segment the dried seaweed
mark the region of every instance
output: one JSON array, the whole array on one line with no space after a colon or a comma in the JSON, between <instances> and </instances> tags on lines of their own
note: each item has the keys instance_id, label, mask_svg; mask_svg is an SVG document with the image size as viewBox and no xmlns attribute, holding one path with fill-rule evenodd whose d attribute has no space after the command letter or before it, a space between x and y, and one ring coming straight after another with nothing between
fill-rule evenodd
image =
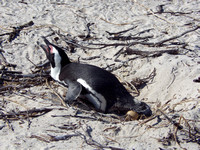
<instances>
[{"instance_id":1,"label":"dried seaweed","mask_svg":"<svg viewBox=\"0 0 200 150\"><path fill-rule=\"evenodd\" d=\"M13 66L16 67L16 65L9 65L5 58L4 62L3 69L0 69L0 94L3 95L7 93L12 93L12 91L14 91L22 89L27 88L44 84L49 77L49 71L46 71L46 68L38 66L38 68L30 74L24 74L20 71L12 71Z\"/></svg>"},{"instance_id":2,"label":"dried seaweed","mask_svg":"<svg viewBox=\"0 0 200 150\"><path fill-rule=\"evenodd\" d=\"M46 82L46 80L49 78L49 74L46 72L37 73L33 74L22 74L22 72L14 71L0 70L1 77L0 78L1 84L2 86L0 88L0 94L5 94L7 92L12 93L13 90L18 90L35 86L41 85Z\"/></svg>"}]
</instances>

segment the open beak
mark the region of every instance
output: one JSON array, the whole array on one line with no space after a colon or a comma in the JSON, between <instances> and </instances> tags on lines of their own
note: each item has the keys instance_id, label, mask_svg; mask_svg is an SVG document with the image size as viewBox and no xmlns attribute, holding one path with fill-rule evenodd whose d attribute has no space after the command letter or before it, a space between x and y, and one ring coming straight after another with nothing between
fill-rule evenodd
<instances>
[{"instance_id":1,"label":"open beak","mask_svg":"<svg viewBox=\"0 0 200 150\"><path fill-rule=\"evenodd\" d=\"M46 54L49 54L51 50L50 45L52 44L44 37L42 37L46 45L42 44L39 44L40 47L44 50Z\"/></svg>"}]
</instances>

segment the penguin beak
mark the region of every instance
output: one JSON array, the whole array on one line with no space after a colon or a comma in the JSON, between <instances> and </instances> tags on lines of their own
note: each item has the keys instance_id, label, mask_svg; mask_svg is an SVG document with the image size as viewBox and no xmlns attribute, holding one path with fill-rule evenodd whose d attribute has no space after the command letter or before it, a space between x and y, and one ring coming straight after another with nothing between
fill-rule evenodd
<instances>
[{"instance_id":1,"label":"penguin beak","mask_svg":"<svg viewBox=\"0 0 200 150\"><path fill-rule=\"evenodd\" d=\"M43 38L46 45L40 44L40 47L45 51L46 55L50 55L51 53L52 48L52 44L44 37Z\"/></svg>"},{"instance_id":2,"label":"penguin beak","mask_svg":"<svg viewBox=\"0 0 200 150\"><path fill-rule=\"evenodd\" d=\"M46 45L45 45L38 43L39 46L45 51L47 58L51 64L52 67L55 67L55 63L53 49L53 44L50 43L46 38L42 37L43 38Z\"/></svg>"}]
</instances>

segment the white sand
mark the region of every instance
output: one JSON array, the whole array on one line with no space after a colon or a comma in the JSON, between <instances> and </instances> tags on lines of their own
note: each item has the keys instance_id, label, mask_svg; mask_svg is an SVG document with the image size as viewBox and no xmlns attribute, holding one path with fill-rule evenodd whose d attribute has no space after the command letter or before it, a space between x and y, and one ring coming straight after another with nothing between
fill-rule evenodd
<instances>
[{"instance_id":1,"label":"white sand","mask_svg":"<svg viewBox=\"0 0 200 150\"><path fill-rule=\"evenodd\" d=\"M134 0L121 0L115 1L99 0L75 0L70 2L62 0L43 0L39 1L27 0L22 1L2 0L0 3L0 34L12 31L11 27L24 24L32 20L34 25L21 31L18 37L10 43L7 40L8 36L0 36L1 48L5 51L4 55L9 63L17 64L16 71L23 71L24 74L32 72L33 64L26 59L28 57L35 65L43 62L47 59L41 48L37 45L37 41L41 42L41 36L50 36L47 38L52 40L58 35L52 35L53 31L63 34L68 34L80 41L79 35L87 34L86 27L87 23L95 23L90 27L91 35L98 39L92 40L96 43L121 43L121 41L116 41L108 40L109 35L104 31L114 32L118 32L137 26L135 29L123 34L124 36L133 35L141 31L149 29L154 29L139 36L153 36L149 42L157 42L175 36L192 29L199 25L200 17L200 2L196 0L181 0L167 1L151 0L134 2ZM179 131L175 134L175 128L164 116L159 113L161 121L156 118L143 124L140 124L145 120L116 123L90 120L76 117L53 117L53 115L75 115L75 108L70 108L66 109L51 99L58 99L46 85L28 88L26 93L21 95L17 95L18 91L8 96L0 96L0 102L1 106L0 111L4 112L28 110L35 108L56 108L45 115L30 119L29 121L25 120L10 121L8 124L4 120L0 120L0 134L1 136L0 149L81 149L100 149L101 146L107 146L125 149L134 149L138 150L147 149L179 149L183 148L196 150L200 148L199 142L200 138L200 133L196 134L196 142L188 141L189 137L189 128L183 120L181 121L184 131ZM123 47L109 47L102 49L88 49L76 48L74 53L67 53L72 60L77 61L80 56L80 62L96 65L100 67L109 69L108 66L117 67L123 64L122 61L127 61L124 66L112 72L126 82L130 82L135 78L147 78L151 72L156 68L156 75L144 88L140 90L140 95L136 98L144 101L151 106L155 115L157 109L160 109L177 123L182 115L191 126L192 132L195 126L200 131L200 84L192 81L200 76L200 69L199 65L200 61L200 31L199 29L182 36L172 42L188 43L187 50L178 45L176 46L169 45L164 47L151 47L140 45L131 46L132 49L148 51L165 50L170 49L170 47L177 48L181 51L181 55L171 55L166 53L159 57L147 57L143 58L138 55L127 55L121 54L119 58L120 62L115 62L115 54ZM176 13L176 15L168 13L146 15L159 10L157 6L163 4L164 12L189 12L189 14L184 14ZM78 135L65 140L51 141L50 136L62 136L76 134ZM62 95L65 94L66 89L60 87L55 90ZM78 116L94 117L91 112L83 113ZM89 60L81 59L100 55L100 58ZM87 45L88 41L83 41L78 44L90 47L96 47ZM174 141L174 133L177 137L180 145ZM57 128L63 126L72 128L64 129ZM66 42L61 42L59 46L65 46Z\"/></svg>"}]
</instances>

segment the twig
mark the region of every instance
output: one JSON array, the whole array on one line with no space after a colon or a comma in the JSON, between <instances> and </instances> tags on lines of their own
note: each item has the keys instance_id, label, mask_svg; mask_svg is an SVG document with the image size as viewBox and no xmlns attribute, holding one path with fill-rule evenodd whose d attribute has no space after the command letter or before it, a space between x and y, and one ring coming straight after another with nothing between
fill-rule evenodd
<instances>
[{"instance_id":1,"label":"twig","mask_svg":"<svg viewBox=\"0 0 200 150\"><path fill-rule=\"evenodd\" d=\"M47 137L46 138L44 137L36 135L31 135L30 138L35 138L41 141L48 143L50 142L49 139L45 139L50 137L45 136Z\"/></svg>"},{"instance_id":2,"label":"twig","mask_svg":"<svg viewBox=\"0 0 200 150\"><path fill-rule=\"evenodd\" d=\"M20 79L18 78L31 78L33 81L33 78L40 77L49 77L49 75L44 72L43 73L29 74L22 74L22 72L18 71L14 71L0 70L0 74L1 73L5 74L8 79L8 77L16 79L16 78Z\"/></svg>"},{"instance_id":3,"label":"twig","mask_svg":"<svg viewBox=\"0 0 200 150\"><path fill-rule=\"evenodd\" d=\"M148 11L154 16L162 20L168 22L166 23L174 24L176 23L171 22L164 18L159 16L160 15L155 14L152 10L147 7L143 5L138 2L136 1L138 0L131 0L133 1L140 6L144 8Z\"/></svg>"},{"instance_id":4,"label":"twig","mask_svg":"<svg viewBox=\"0 0 200 150\"><path fill-rule=\"evenodd\" d=\"M173 66L171 73L172 75L173 73L173 78L171 82L167 87L167 89L172 85L175 80L175 76L176 77L174 73L175 68Z\"/></svg>"},{"instance_id":5,"label":"twig","mask_svg":"<svg viewBox=\"0 0 200 150\"><path fill-rule=\"evenodd\" d=\"M136 28L138 27L136 26L130 28L129 29L117 32L113 32L105 31L106 32L110 35L119 35L119 34L127 32Z\"/></svg>"},{"instance_id":6,"label":"twig","mask_svg":"<svg viewBox=\"0 0 200 150\"><path fill-rule=\"evenodd\" d=\"M23 104L18 102L18 101L13 100L9 98L5 98L2 100L12 102L19 105L24 108L27 109L29 108Z\"/></svg>"},{"instance_id":7,"label":"twig","mask_svg":"<svg viewBox=\"0 0 200 150\"><path fill-rule=\"evenodd\" d=\"M46 85L50 88L53 93L57 95L57 96L60 100L63 106L68 107L69 107L68 103L66 106L66 103L65 103L63 98L56 92L55 91L50 85L46 79Z\"/></svg>"},{"instance_id":8,"label":"twig","mask_svg":"<svg viewBox=\"0 0 200 150\"><path fill-rule=\"evenodd\" d=\"M145 124L150 121L158 117L158 115L153 115L155 116L152 116L144 121L140 123L141 125Z\"/></svg>"},{"instance_id":9,"label":"twig","mask_svg":"<svg viewBox=\"0 0 200 150\"><path fill-rule=\"evenodd\" d=\"M181 131L187 132L189 134L189 138L191 138L193 142L195 142L199 144L200 144L199 140L200 136L199 136L194 133L194 129L191 128L191 127L187 120L182 116L180 116L179 121L179 125L183 119L189 129L187 130L189 131L181 129L183 130ZM176 126L174 133L175 138L178 130L178 129ZM180 146L182 148L180 144L181 143L178 143ZM192 131L192 129L193 130L193 134Z\"/></svg>"},{"instance_id":10,"label":"twig","mask_svg":"<svg viewBox=\"0 0 200 150\"><path fill-rule=\"evenodd\" d=\"M197 26L197 27L190 30L186 31L179 35L175 36L172 37L161 41L154 44L156 46L160 46L164 44L162 43L165 43L169 41L171 41L178 38L182 37L184 35L197 30L200 28L200 26Z\"/></svg>"},{"instance_id":11,"label":"twig","mask_svg":"<svg viewBox=\"0 0 200 150\"><path fill-rule=\"evenodd\" d=\"M10 34L9 35L8 41L11 42L18 36L19 36L19 34L21 31L22 30L27 27L32 26L34 24L33 21L31 21L23 25L17 27L13 27L13 31L9 33L5 33L4 35Z\"/></svg>"},{"instance_id":12,"label":"twig","mask_svg":"<svg viewBox=\"0 0 200 150\"><path fill-rule=\"evenodd\" d=\"M113 43L109 44L105 43L89 43L89 45L102 46L98 48L101 49L108 47L112 47L125 46L130 46L139 44L143 45L147 45L148 46L149 45L150 46L154 45L154 43L142 42L135 41L137 42L133 41L135 42L131 42L127 44L128 43Z\"/></svg>"},{"instance_id":13,"label":"twig","mask_svg":"<svg viewBox=\"0 0 200 150\"><path fill-rule=\"evenodd\" d=\"M0 49L0 60L2 60L2 62L1 62L4 66L9 67L9 66L15 68L17 66L14 64L8 63L6 59L3 54L4 50Z\"/></svg>"},{"instance_id":14,"label":"twig","mask_svg":"<svg viewBox=\"0 0 200 150\"><path fill-rule=\"evenodd\" d=\"M0 69L0 73L9 74L22 74L22 72L20 71L15 71L3 70Z\"/></svg>"},{"instance_id":15,"label":"twig","mask_svg":"<svg viewBox=\"0 0 200 150\"><path fill-rule=\"evenodd\" d=\"M174 15L176 16L181 15L189 14L194 13L194 11L188 12L179 12L167 11L159 12L161 11L157 12L155 12L151 11L155 14L165 14L163 13ZM152 15L152 13L147 13L147 15Z\"/></svg>"},{"instance_id":16,"label":"twig","mask_svg":"<svg viewBox=\"0 0 200 150\"><path fill-rule=\"evenodd\" d=\"M8 119L7 118L3 119L5 120L6 124L10 130L14 131L14 127L13 129L12 125L10 125L10 123Z\"/></svg>"},{"instance_id":17,"label":"twig","mask_svg":"<svg viewBox=\"0 0 200 150\"><path fill-rule=\"evenodd\" d=\"M36 67L38 66L32 62L27 56L26 58L27 60Z\"/></svg>"},{"instance_id":18,"label":"twig","mask_svg":"<svg viewBox=\"0 0 200 150\"><path fill-rule=\"evenodd\" d=\"M91 31L90 26L91 26L95 23L87 23L86 27L87 33L87 34L83 40L84 41L85 41L91 38L91 34L90 36Z\"/></svg>"},{"instance_id":19,"label":"twig","mask_svg":"<svg viewBox=\"0 0 200 150\"><path fill-rule=\"evenodd\" d=\"M176 125L175 128L173 135L174 135L175 142L182 148L177 138L177 134L178 128ZM181 116L178 123L179 125L181 122Z\"/></svg>"},{"instance_id":20,"label":"twig","mask_svg":"<svg viewBox=\"0 0 200 150\"><path fill-rule=\"evenodd\" d=\"M146 29L137 33L131 36L133 36L140 35L145 33L146 32L151 32L149 31L154 30L154 28L149 28L151 29Z\"/></svg>"},{"instance_id":21,"label":"twig","mask_svg":"<svg viewBox=\"0 0 200 150\"><path fill-rule=\"evenodd\" d=\"M81 136L78 134L73 134L69 135L55 136L49 135L50 137L50 141L54 141L67 140L72 137L77 136Z\"/></svg>"},{"instance_id":22,"label":"twig","mask_svg":"<svg viewBox=\"0 0 200 150\"><path fill-rule=\"evenodd\" d=\"M75 41L75 40L67 38L67 37L55 31L54 31L58 36L70 46L73 45L75 47L86 49L100 49L98 48L94 48L81 45L76 42Z\"/></svg>"},{"instance_id":23,"label":"twig","mask_svg":"<svg viewBox=\"0 0 200 150\"><path fill-rule=\"evenodd\" d=\"M0 119L14 120L25 119L31 117L37 117L45 114L53 110L52 108L43 108L41 109L34 109L25 111L21 111L14 113L13 112L6 114L2 114L0 115Z\"/></svg>"},{"instance_id":24,"label":"twig","mask_svg":"<svg viewBox=\"0 0 200 150\"><path fill-rule=\"evenodd\" d=\"M117 40L121 41L134 40L141 40L145 41L148 40L148 39L153 37L153 36L139 37L137 37L129 35L130 36L120 36L108 37L109 40Z\"/></svg>"},{"instance_id":25,"label":"twig","mask_svg":"<svg viewBox=\"0 0 200 150\"><path fill-rule=\"evenodd\" d=\"M82 60L90 60L98 58L100 58L100 56L92 56L94 57L89 57L85 58L81 57Z\"/></svg>"},{"instance_id":26,"label":"twig","mask_svg":"<svg viewBox=\"0 0 200 150\"><path fill-rule=\"evenodd\" d=\"M162 40L158 42L149 42L137 41L131 42L127 44L128 43L113 43L109 44L105 43L89 43L89 45L103 46L98 49L102 49L106 47L110 47L115 46L113 47L122 46L131 46L139 44L152 47L157 47L164 46L164 43L171 41L175 39L177 39L183 36L184 36L184 35L197 30L200 28L200 26L197 26L196 28L186 31L179 35L175 36L172 37L164 40ZM181 45L179 44L183 45L184 44L185 46L185 43L172 43L170 44Z\"/></svg>"},{"instance_id":27,"label":"twig","mask_svg":"<svg viewBox=\"0 0 200 150\"><path fill-rule=\"evenodd\" d=\"M86 113L84 114L89 114L89 117L88 115L86 116L81 116L76 114L74 115L52 115L52 117L68 117L66 118L71 117L83 119L86 119L94 121L100 121L106 123L117 123L121 122L118 120L120 119L118 115L112 114L105 114L98 112L94 112L88 111L81 109L81 110L77 108L74 108L78 113L80 110L81 114Z\"/></svg>"},{"instance_id":28,"label":"twig","mask_svg":"<svg viewBox=\"0 0 200 150\"><path fill-rule=\"evenodd\" d=\"M133 54L140 55L144 57L156 57L160 56L164 53L166 53L170 54L175 55L179 54L179 50L178 49L166 50L152 51L145 51L135 50L128 47L127 47L125 51L122 53L127 53L128 55Z\"/></svg>"},{"instance_id":29,"label":"twig","mask_svg":"<svg viewBox=\"0 0 200 150\"><path fill-rule=\"evenodd\" d=\"M162 111L160 109L156 110L158 111L171 123L179 129L183 129L183 127L178 123L174 121L170 118Z\"/></svg>"},{"instance_id":30,"label":"twig","mask_svg":"<svg viewBox=\"0 0 200 150\"><path fill-rule=\"evenodd\" d=\"M108 148L112 150L123 150L125 149L110 146L103 145L90 138L89 137L89 141L85 135L79 132L75 132L78 133L81 138L83 139L85 143L93 147L100 149Z\"/></svg>"},{"instance_id":31,"label":"twig","mask_svg":"<svg viewBox=\"0 0 200 150\"><path fill-rule=\"evenodd\" d=\"M100 121L106 123L111 123L111 122L104 120L100 118L91 117L87 116L80 116L74 115L76 116L72 115L52 115L52 117L61 117L70 118L70 117L83 119L95 121Z\"/></svg>"}]
</instances>

